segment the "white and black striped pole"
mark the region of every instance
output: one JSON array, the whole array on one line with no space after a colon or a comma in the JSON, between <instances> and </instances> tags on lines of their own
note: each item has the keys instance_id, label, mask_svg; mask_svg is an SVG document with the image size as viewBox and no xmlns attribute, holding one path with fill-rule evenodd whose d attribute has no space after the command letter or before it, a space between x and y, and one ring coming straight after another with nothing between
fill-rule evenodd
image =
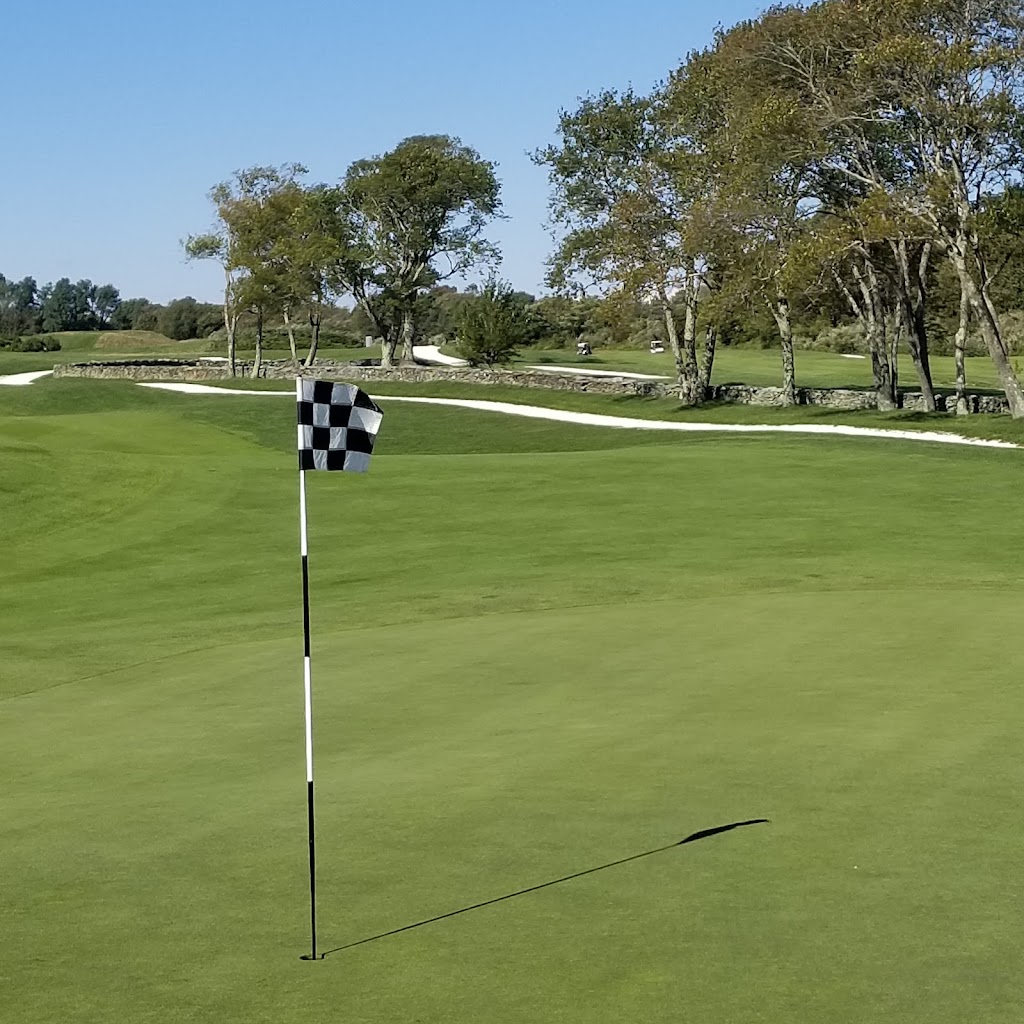
<instances>
[{"instance_id":1,"label":"white and black striped pole","mask_svg":"<svg viewBox=\"0 0 1024 1024\"><path fill-rule=\"evenodd\" d=\"M305 471L312 470L366 472L383 412L369 397L354 385L310 380L296 377L298 434L300 539L303 605L304 650L305 735L308 825L311 950L304 960L324 959L317 953L315 843L310 615Z\"/></svg>"},{"instance_id":2,"label":"white and black striped pole","mask_svg":"<svg viewBox=\"0 0 1024 1024\"><path fill-rule=\"evenodd\" d=\"M309 863L311 953L300 958L306 960L322 959L317 952L316 923L316 892L313 757L310 622L305 470L299 469L300 543L303 607L305 738ZM297 391L301 384L297 380Z\"/></svg>"}]
</instances>

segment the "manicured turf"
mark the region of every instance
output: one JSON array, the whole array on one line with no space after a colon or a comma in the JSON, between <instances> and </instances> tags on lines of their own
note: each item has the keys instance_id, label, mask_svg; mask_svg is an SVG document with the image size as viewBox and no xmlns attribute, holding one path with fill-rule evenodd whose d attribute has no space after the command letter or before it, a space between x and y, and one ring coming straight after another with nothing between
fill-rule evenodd
<instances>
[{"instance_id":1,"label":"manicured turf","mask_svg":"<svg viewBox=\"0 0 1024 1024\"><path fill-rule=\"evenodd\" d=\"M909 412L844 411L821 406L803 406L792 408L710 403L696 407L684 407L676 400L621 395L616 396L521 387L507 387L452 383L447 381L422 384L376 381L366 385L376 397L393 396L447 397L521 404L634 419L775 425L793 423L866 427L890 430L939 431L969 437L1002 440L1024 445L1024 422L1005 415L989 414L958 417L952 415ZM210 385L236 390L287 392L293 385L287 380L211 380ZM624 443L643 443L641 439Z\"/></svg>"},{"instance_id":2,"label":"manicured turf","mask_svg":"<svg viewBox=\"0 0 1024 1024\"><path fill-rule=\"evenodd\" d=\"M0 831L4 950L0 976L4 1024L67 1022L523 1022L1018 1022L1020 728L1024 560L1004 538L1016 535L1024 453L859 440L647 435L510 420L482 413L388 404L380 453L367 477L317 473L309 478L317 729L321 939L328 949L663 845L694 831L757 816L771 820L302 964L307 925L296 494L291 403L263 398L192 398L97 381L52 381L0 393L0 510L4 519Z\"/></svg>"},{"instance_id":3,"label":"manicured turf","mask_svg":"<svg viewBox=\"0 0 1024 1024\"><path fill-rule=\"evenodd\" d=\"M644 351L607 348L595 350L591 357L579 357L567 350L542 351L523 349L518 360L523 364L579 366L653 374L674 374L671 353L653 355ZM871 363L867 358L857 359L834 353L798 349L795 355L797 385L803 387L840 387L863 388L872 386ZM758 386L781 386L781 357L778 349L737 349L722 346L716 353L713 376L714 384L743 383ZM976 390L999 389L999 384L991 362L987 357L967 357L966 368L969 387ZM933 379L937 388L954 388L955 371L952 357L934 356L932 360ZM917 390L917 377L908 355L903 357L899 373L901 385L909 390ZM1018 373L1024 372L1024 364L1018 359Z\"/></svg>"}]
</instances>

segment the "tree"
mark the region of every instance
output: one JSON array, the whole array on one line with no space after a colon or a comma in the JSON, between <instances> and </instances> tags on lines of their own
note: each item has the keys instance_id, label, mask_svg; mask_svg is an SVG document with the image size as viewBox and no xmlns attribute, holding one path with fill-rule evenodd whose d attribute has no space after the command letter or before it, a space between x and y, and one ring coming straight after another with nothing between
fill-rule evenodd
<instances>
[{"instance_id":1,"label":"tree","mask_svg":"<svg viewBox=\"0 0 1024 1024\"><path fill-rule=\"evenodd\" d=\"M277 213L274 220L278 234L267 258L272 277L269 286L273 300L281 311L288 335L293 360L297 361L294 330L294 311L304 309L310 329L310 345L303 365L310 367L316 356L324 314L337 294L350 290L346 268L359 266L359 256L353 256L350 243L350 230L337 187L318 185L298 192L291 186L279 190L276 196Z\"/></svg>"},{"instance_id":2,"label":"tree","mask_svg":"<svg viewBox=\"0 0 1024 1024\"><path fill-rule=\"evenodd\" d=\"M461 304L457 313L459 354L474 366L485 365L489 367L510 362L529 335L531 327L525 304L510 284L492 278L480 293L466 298Z\"/></svg>"},{"instance_id":3,"label":"tree","mask_svg":"<svg viewBox=\"0 0 1024 1024\"><path fill-rule=\"evenodd\" d=\"M68 278L63 278L50 285L44 286L40 293L41 323L43 331L47 333L80 330L88 330L91 326L91 317L89 305L89 282L81 282L77 285L72 283Z\"/></svg>"},{"instance_id":4,"label":"tree","mask_svg":"<svg viewBox=\"0 0 1024 1024\"><path fill-rule=\"evenodd\" d=\"M865 17L878 18L888 38L866 54L875 94L896 108L899 119L915 142L906 152L912 161L918 188L900 198L901 205L932 228L941 249L953 265L1000 379L1014 418L1024 417L1024 393L1013 369L991 290L991 253L984 232L984 204L1018 179L1024 156L1024 10L1019 0L899 0L890 6L871 0L865 3Z\"/></svg>"},{"instance_id":5,"label":"tree","mask_svg":"<svg viewBox=\"0 0 1024 1024\"><path fill-rule=\"evenodd\" d=\"M265 317L270 313L282 313L292 344L292 356L296 359L289 315L295 300L291 267L288 261L287 244L295 225L295 215L303 201L303 189L298 179L307 172L301 164L286 164L279 167L254 167L236 173L233 182L217 189L218 214L231 241L233 265L240 273L235 297L240 306L254 314L256 321L256 348L252 376L258 376L261 368Z\"/></svg>"},{"instance_id":6,"label":"tree","mask_svg":"<svg viewBox=\"0 0 1024 1024\"><path fill-rule=\"evenodd\" d=\"M158 314L160 307L152 303L147 298L133 298L121 301L110 317L110 324L113 330L141 330L155 331L158 327Z\"/></svg>"},{"instance_id":7,"label":"tree","mask_svg":"<svg viewBox=\"0 0 1024 1024\"><path fill-rule=\"evenodd\" d=\"M535 153L533 161L548 168L552 194L550 205L551 221L561 233L557 249L549 264L548 284L562 290L574 290L594 283L608 292L622 290L635 299L651 299L658 304L675 361L681 399L691 405L704 399L695 347L698 299L702 286L701 258L687 242L687 217L703 183L699 163L672 137L661 92L645 97L629 90L623 92L607 91L584 99L577 110L560 112L557 143ZM682 330L672 295L683 295Z\"/></svg>"},{"instance_id":8,"label":"tree","mask_svg":"<svg viewBox=\"0 0 1024 1024\"><path fill-rule=\"evenodd\" d=\"M811 160L809 167L815 210L815 242L809 251L841 267L848 280L838 282L864 328L880 409L897 405L895 347L886 340L887 330L905 338L918 376L926 409L935 410L925 315L926 286L933 249L932 238L916 218L904 216L887 199L910 185L909 169L900 152L906 141L885 107L873 107L863 76L862 56L877 42L878 27L857 17L858 4L849 0L830 0L805 10L799 7L777 8L763 18L766 28L760 78L781 103L801 112ZM831 255L822 251L828 235L836 237ZM813 260L805 269L814 277L822 265Z\"/></svg>"},{"instance_id":9,"label":"tree","mask_svg":"<svg viewBox=\"0 0 1024 1024\"><path fill-rule=\"evenodd\" d=\"M932 249L949 259L995 366L1014 417L1024 416L1024 396L1010 362L993 295L991 238L986 234L984 207L1016 181L1024 158L1024 53L1021 42L1024 19L1020 0L826 0L791 19L808 30L778 41L771 57L783 80L788 79L825 149L819 169L842 189L868 203L891 225L887 241L898 264L899 305L923 388L928 389L926 317L923 292L925 253Z\"/></svg>"},{"instance_id":10,"label":"tree","mask_svg":"<svg viewBox=\"0 0 1024 1024\"><path fill-rule=\"evenodd\" d=\"M199 337L199 313L197 300L190 296L179 299L173 300L160 310L158 321L158 328L160 332L169 338L180 341Z\"/></svg>"},{"instance_id":11,"label":"tree","mask_svg":"<svg viewBox=\"0 0 1024 1024\"><path fill-rule=\"evenodd\" d=\"M792 257L816 207L812 171L819 154L819 144L805 110L777 87L770 55L775 36L788 36L791 20L800 10L779 6L760 18L717 33L712 47L694 55L670 78L666 100L681 136L703 169L705 185L691 215L691 247L701 250L714 273L709 276L722 291L721 304L727 307L752 292L770 313L776 325L782 353L783 399L788 405L796 402L793 308L799 270Z\"/></svg>"},{"instance_id":12,"label":"tree","mask_svg":"<svg viewBox=\"0 0 1024 1024\"><path fill-rule=\"evenodd\" d=\"M223 226L218 231L188 237L183 244L188 260L210 260L219 264L224 273L223 316L227 341L227 355L230 376L237 374L236 351L237 325L244 303L240 288L243 275L236 263L230 236Z\"/></svg>"},{"instance_id":13,"label":"tree","mask_svg":"<svg viewBox=\"0 0 1024 1024\"><path fill-rule=\"evenodd\" d=\"M96 321L96 325L100 330L109 328L121 302L118 290L111 284L96 287L93 293L91 303L93 315Z\"/></svg>"},{"instance_id":14,"label":"tree","mask_svg":"<svg viewBox=\"0 0 1024 1024\"><path fill-rule=\"evenodd\" d=\"M442 135L409 137L387 154L355 162L346 172L340 196L345 228L343 244L347 256L338 263L338 284L353 294L383 338L382 366L392 367L398 341L402 343L402 359L412 361L417 296L440 282L478 268L494 267L500 258L497 247L483 237L487 223L501 215L500 188L493 165L457 139Z\"/></svg>"},{"instance_id":15,"label":"tree","mask_svg":"<svg viewBox=\"0 0 1024 1024\"><path fill-rule=\"evenodd\" d=\"M37 296L38 290L34 278L27 277L18 282L8 281L0 274L0 336L15 338L24 335L35 333L39 330L40 311Z\"/></svg>"},{"instance_id":16,"label":"tree","mask_svg":"<svg viewBox=\"0 0 1024 1024\"><path fill-rule=\"evenodd\" d=\"M218 216L215 231L189 237L182 243L188 259L210 259L221 266L225 280L223 306L223 316L227 338L230 373L233 377L236 372L236 340L238 321L243 311L253 305L254 300L263 301L266 282L263 270L266 257L265 250L273 241L273 233L259 214L269 195L285 179L293 186L296 178L306 170L299 165L286 165L280 169L257 167L235 172L232 178L216 185L208 194ZM256 373L260 355L258 351Z\"/></svg>"}]
</instances>

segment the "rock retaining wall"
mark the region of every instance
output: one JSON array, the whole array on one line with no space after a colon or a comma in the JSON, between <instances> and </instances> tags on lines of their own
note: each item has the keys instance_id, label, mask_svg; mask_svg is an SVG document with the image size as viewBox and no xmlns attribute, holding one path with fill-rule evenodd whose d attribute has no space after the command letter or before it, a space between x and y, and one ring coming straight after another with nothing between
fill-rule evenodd
<instances>
[{"instance_id":1,"label":"rock retaining wall","mask_svg":"<svg viewBox=\"0 0 1024 1024\"><path fill-rule=\"evenodd\" d=\"M356 366L345 361L318 361L315 368L316 377L357 382L448 383L493 385L567 391L619 396L676 397L678 388L669 381L636 380L617 377L587 377L555 372L502 370L417 366L385 370L377 366ZM150 381L175 381L196 382L229 379L224 363L177 360L127 360L56 365L53 376ZM846 411L868 410L876 408L875 394L869 390L798 388L797 404L826 407ZM709 388L709 401L765 406L784 406L782 388L726 384ZM978 413L1007 413L1009 405L1001 395L968 395L969 410ZM261 379L292 379L296 370L290 361L268 361L261 368ZM915 391L901 394L901 408L913 411L923 410L923 397ZM238 377L251 377L252 363L238 362ZM938 396L939 411L946 411L946 397Z\"/></svg>"}]
</instances>

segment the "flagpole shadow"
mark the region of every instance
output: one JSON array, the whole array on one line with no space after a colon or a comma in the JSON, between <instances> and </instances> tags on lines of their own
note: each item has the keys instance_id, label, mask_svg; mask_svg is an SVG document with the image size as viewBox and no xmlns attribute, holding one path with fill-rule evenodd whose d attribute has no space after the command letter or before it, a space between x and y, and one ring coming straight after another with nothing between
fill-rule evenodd
<instances>
[{"instance_id":1,"label":"flagpole shadow","mask_svg":"<svg viewBox=\"0 0 1024 1024\"><path fill-rule=\"evenodd\" d=\"M571 874L501 896L429 918L340 946L322 953L324 957L447 919L589 875L631 862L656 855L681 846L718 835L739 828L762 823L769 823L769 819L760 818L736 822L695 832L676 842Z\"/></svg>"}]
</instances>

